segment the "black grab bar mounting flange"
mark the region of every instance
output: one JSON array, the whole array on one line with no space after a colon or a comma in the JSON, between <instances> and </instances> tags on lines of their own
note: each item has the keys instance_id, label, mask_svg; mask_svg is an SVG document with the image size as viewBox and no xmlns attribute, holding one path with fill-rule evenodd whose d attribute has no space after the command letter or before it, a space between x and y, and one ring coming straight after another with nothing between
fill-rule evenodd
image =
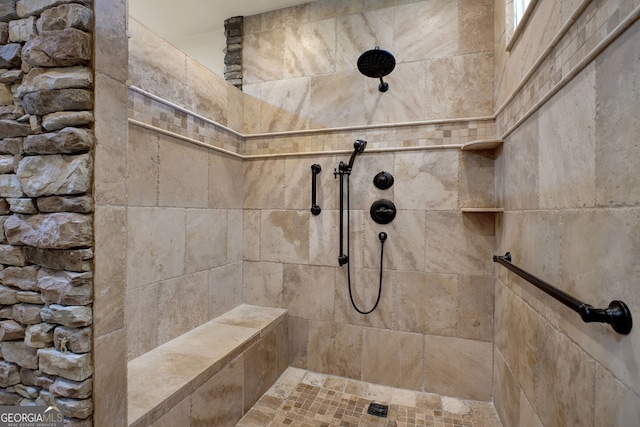
<instances>
[{"instance_id":1,"label":"black grab bar mounting flange","mask_svg":"<svg viewBox=\"0 0 640 427\"><path fill-rule=\"evenodd\" d=\"M632 315L627 305L622 301L616 300L612 301L606 309L598 309L581 301L548 283L523 270L511 263L511 255L508 251L504 256L493 256L493 261L505 267L531 283L538 288L573 310L579 314L585 323L595 322L610 324L615 332L624 335L629 334L632 328Z\"/></svg>"}]
</instances>

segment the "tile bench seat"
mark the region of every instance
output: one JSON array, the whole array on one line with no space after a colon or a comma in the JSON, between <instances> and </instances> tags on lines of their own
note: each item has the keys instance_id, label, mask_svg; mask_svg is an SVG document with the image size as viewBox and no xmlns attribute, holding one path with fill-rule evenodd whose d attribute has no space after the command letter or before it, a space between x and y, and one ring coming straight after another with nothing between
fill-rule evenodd
<instances>
[{"instance_id":1,"label":"tile bench seat","mask_svg":"<svg viewBox=\"0 0 640 427\"><path fill-rule=\"evenodd\" d=\"M241 305L224 314L128 362L128 423L130 427L173 425L194 425L234 425L273 383L287 367L287 348L286 309Z\"/></svg>"}]
</instances>

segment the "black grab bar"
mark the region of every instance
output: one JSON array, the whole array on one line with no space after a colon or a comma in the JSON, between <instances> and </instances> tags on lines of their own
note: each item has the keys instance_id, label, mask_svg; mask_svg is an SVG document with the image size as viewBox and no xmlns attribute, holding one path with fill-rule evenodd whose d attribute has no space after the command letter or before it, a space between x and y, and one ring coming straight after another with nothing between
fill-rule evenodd
<instances>
[{"instance_id":1,"label":"black grab bar","mask_svg":"<svg viewBox=\"0 0 640 427\"><path fill-rule=\"evenodd\" d=\"M321 212L321 208L317 205L316 200L316 177L321 171L321 166L318 164L314 164L311 166L312 174L312 206L310 210L312 214L318 216Z\"/></svg>"},{"instance_id":2,"label":"black grab bar","mask_svg":"<svg viewBox=\"0 0 640 427\"><path fill-rule=\"evenodd\" d=\"M585 323L592 322L606 323L611 325L617 333L625 335L629 334L632 328L632 318L631 313L628 307L624 302L615 300L610 303L608 308L604 309L597 309L590 305L585 303L557 288L525 271L511 263L511 255L508 251L504 256L493 256L493 261L505 267L531 283L541 290L579 314Z\"/></svg>"}]
</instances>

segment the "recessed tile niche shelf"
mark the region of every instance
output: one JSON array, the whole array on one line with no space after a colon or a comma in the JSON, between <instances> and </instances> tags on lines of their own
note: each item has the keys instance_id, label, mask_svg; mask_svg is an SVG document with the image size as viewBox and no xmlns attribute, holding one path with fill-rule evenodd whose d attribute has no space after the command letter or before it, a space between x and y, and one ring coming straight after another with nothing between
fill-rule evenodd
<instances>
[{"instance_id":1,"label":"recessed tile niche shelf","mask_svg":"<svg viewBox=\"0 0 640 427\"><path fill-rule=\"evenodd\" d=\"M485 140L480 140L472 141L463 145L461 148L461 151L469 151L469 152L485 150L493 150L499 148L504 142L500 139L487 139ZM504 208L492 207L466 207L461 209L461 213L500 213L504 212Z\"/></svg>"}]
</instances>

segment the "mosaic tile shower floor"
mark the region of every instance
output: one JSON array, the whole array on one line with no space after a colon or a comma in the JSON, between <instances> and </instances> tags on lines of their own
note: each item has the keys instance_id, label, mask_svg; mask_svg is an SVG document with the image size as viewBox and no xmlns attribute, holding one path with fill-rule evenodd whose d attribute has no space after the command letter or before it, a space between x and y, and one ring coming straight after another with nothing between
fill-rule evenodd
<instances>
[{"instance_id":1,"label":"mosaic tile shower floor","mask_svg":"<svg viewBox=\"0 0 640 427\"><path fill-rule=\"evenodd\" d=\"M304 427L442 427L502 427L491 403L461 400L432 394L399 389L310 372L290 367L274 385L262 397L237 425L237 427L272 427L281 426ZM387 418L367 414L371 402L389 406Z\"/></svg>"}]
</instances>

